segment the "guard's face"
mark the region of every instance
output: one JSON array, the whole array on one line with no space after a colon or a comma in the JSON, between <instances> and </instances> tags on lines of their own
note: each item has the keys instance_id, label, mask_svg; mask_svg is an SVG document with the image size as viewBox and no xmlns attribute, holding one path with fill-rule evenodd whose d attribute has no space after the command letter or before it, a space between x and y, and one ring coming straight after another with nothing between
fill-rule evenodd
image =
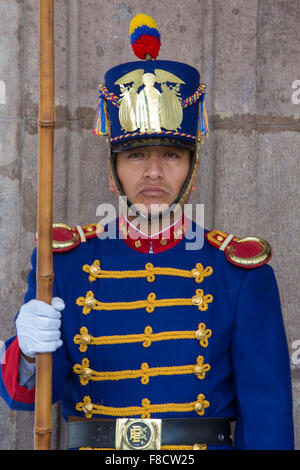
<instances>
[{"instance_id":1,"label":"guard's face","mask_svg":"<svg viewBox=\"0 0 300 470\"><path fill-rule=\"evenodd\" d=\"M170 206L178 196L184 184L188 174L190 166L190 150L182 148L163 146L147 146L124 151L118 153L116 164L116 171L125 194L132 204L138 207L142 205L146 208L148 213L157 214L160 212L159 206ZM114 190L112 178L110 178L110 189Z\"/></svg>"}]
</instances>

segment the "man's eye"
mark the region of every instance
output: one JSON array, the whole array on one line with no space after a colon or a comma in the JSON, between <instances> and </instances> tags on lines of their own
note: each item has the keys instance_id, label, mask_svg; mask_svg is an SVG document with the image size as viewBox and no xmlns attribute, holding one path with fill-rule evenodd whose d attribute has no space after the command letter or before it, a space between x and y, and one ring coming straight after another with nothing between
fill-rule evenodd
<instances>
[{"instance_id":1,"label":"man's eye","mask_svg":"<svg viewBox=\"0 0 300 470\"><path fill-rule=\"evenodd\" d=\"M129 154L128 157L129 158L133 159L143 157L143 154L141 153L131 153L133 154Z\"/></svg>"},{"instance_id":2,"label":"man's eye","mask_svg":"<svg viewBox=\"0 0 300 470\"><path fill-rule=\"evenodd\" d=\"M180 158L179 155L173 152L170 152L165 155L169 158L175 158L173 159L177 158Z\"/></svg>"}]
</instances>

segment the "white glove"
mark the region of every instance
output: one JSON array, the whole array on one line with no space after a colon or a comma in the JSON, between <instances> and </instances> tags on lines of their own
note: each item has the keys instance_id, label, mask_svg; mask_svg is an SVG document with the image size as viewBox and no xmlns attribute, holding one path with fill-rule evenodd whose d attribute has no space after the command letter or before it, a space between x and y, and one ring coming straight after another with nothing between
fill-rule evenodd
<instances>
[{"instance_id":1,"label":"white glove","mask_svg":"<svg viewBox=\"0 0 300 470\"><path fill-rule=\"evenodd\" d=\"M64 301L58 297L54 297L51 302L51 305L39 300L32 300L22 306L16 321L16 327L19 346L24 355L34 358L37 352L38 353L54 352L63 344L60 338L61 312L65 307Z\"/></svg>"}]
</instances>

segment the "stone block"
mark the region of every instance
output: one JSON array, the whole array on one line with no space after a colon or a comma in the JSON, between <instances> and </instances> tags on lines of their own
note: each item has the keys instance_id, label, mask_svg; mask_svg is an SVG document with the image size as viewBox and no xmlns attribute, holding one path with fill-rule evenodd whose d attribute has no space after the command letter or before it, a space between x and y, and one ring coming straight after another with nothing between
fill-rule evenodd
<instances>
[{"instance_id":1,"label":"stone block","mask_svg":"<svg viewBox=\"0 0 300 470\"><path fill-rule=\"evenodd\" d=\"M253 0L246 2L232 0L228 1L217 0L214 4L215 29L214 50L214 81L215 113L229 113L236 114L251 113L256 113L256 65L257 43L256 29L257 27L257 1Z\"/></svg>"},{"instance_id":2,"label":"stone block","mask_svg":"<svg viewBox=\"0 0 300 470\"><path fill-rule=\"evenodd\" d=\"M256 228L256 171L257 149L256 141L257 137L255 132L251 132L245 136L241 131L236 132L224 131L219 130L214 132L216 157L215 166L214 199L214 216L216 228L241 237L251 234L255 234Z\"/></svg>"},{"instance_id":3,"label":"stone block","mask_svg":"<svg viewBox=\"0 0 300 470\"><path fill-rule=\"evenodd\" d=\"M295 90L292 89L292 85L295 80L299 80L300 27L299 29L300 15L299 3L297 0L279 1L266 0L259 2L257 22L257 81L256 85L257 91L257 113L263 115L269 115L292 116L299 119L300 115L300 105L295 105L292 100L292 95Z\"/></svg>"},{"instance_id":4,"label":"stone block","mask_svg":"<svg viewBox=\"0 0 300 470\"><path fill-rule=\"evenodd\" d=\"M1 30L0 51L0 79L2 92L0 98L0 118L18 119L22 111L22 100L23 102L22 92L23 48L22 39L23 41L22 22L23 9L21 2L7 0L3 0L0 5Z\"/></svg>"}]
</instances>

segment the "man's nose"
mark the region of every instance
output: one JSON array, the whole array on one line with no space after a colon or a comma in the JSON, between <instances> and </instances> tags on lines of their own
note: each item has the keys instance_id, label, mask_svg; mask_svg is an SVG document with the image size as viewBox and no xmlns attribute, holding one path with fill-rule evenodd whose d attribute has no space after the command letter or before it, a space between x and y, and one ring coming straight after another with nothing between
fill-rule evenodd
<instances>
[{"instance_id":1,"label":"man's nose","mask_svg":"<svg viewBox=\"0 0 300 470\"><path fill-rule=\"evenodd\" d=\"M163 177L163 171L161 159L160 160L159 156L154 154L154 155L149 156L146 160L145 165L144 176L145 178L149 178L153 180L159 179Z\"/></svg>"}]
</instances>

